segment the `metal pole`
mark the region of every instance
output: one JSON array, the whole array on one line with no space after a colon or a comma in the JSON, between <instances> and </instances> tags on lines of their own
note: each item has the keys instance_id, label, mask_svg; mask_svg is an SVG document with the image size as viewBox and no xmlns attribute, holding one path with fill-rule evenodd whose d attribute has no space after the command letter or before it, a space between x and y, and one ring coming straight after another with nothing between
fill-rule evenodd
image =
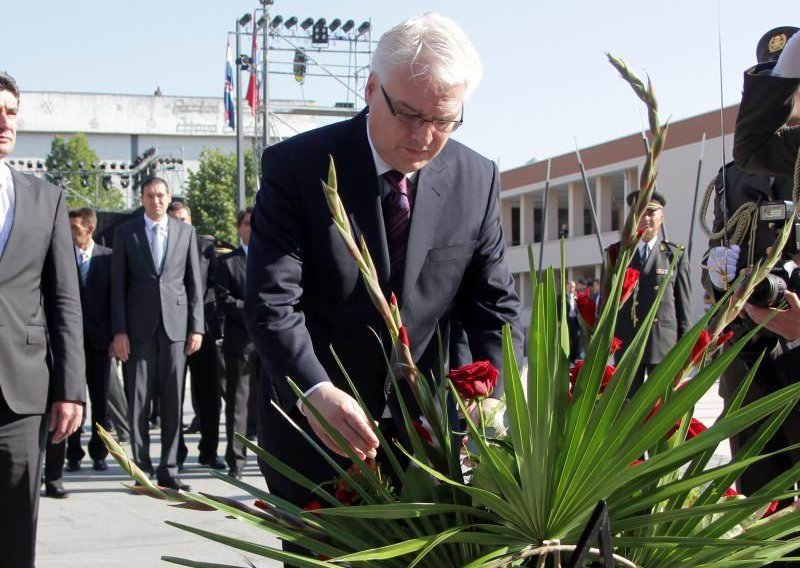
<instances>
[{"instance_id":1,"label":"metal pole","mask_svg":"<svg viewBox=\"0 0 800 568\"><path fill-rule=\"evenodd\" d=\"M706 137L705 131L702 136L700 155L698 163L694 195L692 212L688 242L687 247L687 258L691 261L692 246L697 207L697 201L700 185L704 153L704 149Z\"/></svg>"},{"instance_id":2,"label":"metal pole","mask_svg":"<svg viewBox=\"0 0 800 568\"><path fill-rule=\"evenodd\" d=\"M600 254L601 262L604 255L604 248L600 234L600 230L595 208L584 166L576 139L576 154L581 175L585 191L589 204Z\"/></svg>"},{"instance_id":3,"label":"metal pole","mask_svg":"<svg viewBox=\"0 0 800 568\"><path fill-rule=\"evenodd\" d=\"M543 252L544 248L545 232L547 228L547 216L548 198L551 174L551 159L548 158L543 200L542 227L540 241L539 259L538 268L538 280L541 281L543 265Z\"/></svg>"},{"instance_id":4,"label":"metal pole","mask_svg":"<svg viewBox=\"0 0 800 568\"><path fill-rule=\"evenodd\" d=\"M268 3L264 2L264 44L262 47L263 54L261 58L261 81L263 90L264 106L264 115L262 118L262 127L264 130L261 140L261 147L264 151L269 145L269 55L269 51L267 43L269 40L269 24L270 26L269 12L267 9Z\"/></svg>"},{"instance_id":5,"label":"metal pole","mask_svg":"<svg viewBox=\"0 0 800 568\"><path fill-rule=\"evenodd\" d=\"M242 80L241 67L240 30L240 26L237 18L235 25L236 35L236 55L235 59L236 69L236 143L237 165L237 210L243 210L245 206L245 173L243 143L243 127L241 87Z\"/></svg>"}]
</instances>

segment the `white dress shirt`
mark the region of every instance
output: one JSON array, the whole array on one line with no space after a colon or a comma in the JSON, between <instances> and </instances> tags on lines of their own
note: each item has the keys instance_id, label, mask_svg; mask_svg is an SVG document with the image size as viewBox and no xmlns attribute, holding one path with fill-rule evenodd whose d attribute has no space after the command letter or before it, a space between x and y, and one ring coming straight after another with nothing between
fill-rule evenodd
<instances>
[{"instance_id":1,"label":"white dress shirt","mask_svg":"<svg viewBox=\"0 0 800 568\"><path fill-rule=\"evenodd\" d=\"M93 239L90 239L88 247L84 250L77 246L74 247L82 284L85 285L87 280L88 274L90 267L91 260L95 246Z\"/></svg>"},{"instance_id":2,"label":"white dress shirt","mask_svg":"<svg viewBox=\"0 0 800 568\"><path fill-rule=\"evenodd\" d=\"M2 255L9 237L13 223L15 208L15 191L14 182L10 168L3 158L0 162L0 257Z\"/></svg>"},{"instance_id":3,"label":"white dress shirt","mask_svg":"<svg viewBox=\"0 0 800 568\"><path fill-rule=\"evenodd\" d=\"M153 254L154 263L156 267L156 271L160 274L162 269L164 258L166 254L168 238L168 217L166 216L157 222L153 220L144 214L145 228L151 251ZM160 243L155 243L154 227L157 226L162 238Z\"/></svg>"}]
</instances>

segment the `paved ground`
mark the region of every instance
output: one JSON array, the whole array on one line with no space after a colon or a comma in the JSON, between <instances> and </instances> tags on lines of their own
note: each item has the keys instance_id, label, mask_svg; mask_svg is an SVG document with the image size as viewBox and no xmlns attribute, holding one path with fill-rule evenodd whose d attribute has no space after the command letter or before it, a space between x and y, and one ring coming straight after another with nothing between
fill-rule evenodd
<instances>
[{"instance_id":1,"label":"paved ground","mask_svg":"<svg viewBox=\"0 0 800 568\"><path fill-rule=\"evenodd\" d=\"M226 535L247 538L263 544L277 546L277 540L268 534L218 513L188 511L169 506L165 502L133 494L120 484L129 480L113 460L107 472L93 472L87 459L83 461L84 468L79 472L65 474L65 486L71 497L61 500L42 498L40 511L37 566L41 568L104 567L127 568L143 568L173 565L159 560L164 555L245 567L247 563L240 552L167 525L163 521L170 520ZM192 485L193 490L225 496L252 502L249 496L213 477L196 463L198 435L188 435L190 454L187 472L180 477ZM714 387L696 406L696 416L710 426L723 407ZM245 471L244 481L261 488L266 487L252 456ZM258 567L275 568L279 563L247 555ZM719 462L729 458L728 444L722 444L717 451ZM154 444L152 455L158 457L158 445ZM158 441L158 431L152 431L154 442ZM191 415L187 414L184 421L189 422Z\"/></svg>"},{"instance_id":2,"label":"paved ground","mask_svg":"<svg viewBox=\"0 0 800 568\"><path fill-rule=\"evenodd\" d=\"M141 568L174 565L160 560L161 555L173 556L245 567L244 555L233 549L165 524L167 519L226 535L245 538L273 546L278 545L275 538L244 523L230 519L219 513L189 511L169 506L166 502L134 494L120 484L128 482L128 478L112 459L106 472L94 472L90 462L85 458L82 471L65 474L65 488L71 493L67 499L57 500L41 497L37 561L38 568L104 567L125 568ZM192 490L230 497L252 503L252 498L211 475L196 463L196 447L199 435L189 435L187 439L191 455L186 472L180 476L192 486ZM264 489L265 484L252 457L245 470L244 481ZM279 563L247 555L257 566L275 568ZM153 455L158 456L158 448L153 447ZM159 438L154 430L154 441Z\"/></svg>"}]
</instances>

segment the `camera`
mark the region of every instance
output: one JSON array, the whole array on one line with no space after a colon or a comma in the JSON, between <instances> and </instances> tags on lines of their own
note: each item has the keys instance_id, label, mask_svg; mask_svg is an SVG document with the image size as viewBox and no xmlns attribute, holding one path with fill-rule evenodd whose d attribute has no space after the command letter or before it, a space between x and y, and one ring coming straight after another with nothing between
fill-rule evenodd
<instances>
[{"instance_id":1,"label":"camera","mask_svg":"<svg viewBox=\"0 0 800 568\"><path fill-rule=\"evenodd\" d=\"M783 258L789 260L800 251L800 222L798 222L793 202L789 201L761 201L758 206L758 214L753 242L754 246L753 258L762 258L767 255L767 249L774 244L787 223L791 223L793 226L786 244L781 254ZM796 292L800 290L800 269L796 268L789 272L781 265L776 267L757 285L749 299L749 303L761 307L777 307L783 299L784 292L788 290Z\"/></svg>"}]
</instances>

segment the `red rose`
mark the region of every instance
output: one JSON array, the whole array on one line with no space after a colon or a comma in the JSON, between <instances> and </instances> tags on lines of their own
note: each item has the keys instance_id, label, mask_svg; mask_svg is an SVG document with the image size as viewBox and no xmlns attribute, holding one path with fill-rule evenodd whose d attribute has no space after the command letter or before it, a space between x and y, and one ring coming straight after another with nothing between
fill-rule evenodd
<instances>
[{"instance_id":1,"label":"red rose","mask_svg":"<svg viewBox=\"0 0 800 568\"><path fill-rule=\"evenodd\" d=\"M631 295L638 282L640 274L639 270L628 267L626 270L623 283L620 305L624 304Z\"/></svg>"},{"instance_id":2,"label":"red rose","mask_svg":"<svg viewBox=\"0 0 800 568\"><path fill-rule=\"evenodd\" d=\"M587 326L593 329L596 324L596 314L597 308L595 300L592 297L589 291L578 293L576 299L577 309L582 319L583 319Z\"/></svg>"},{"instance_id":3,"label":"red rose","mask_svg":"<svg viewBox=\"0 0 800 568\"><path fill-rule=\"evenodd\" d=\"M570 368L570 396L572 395L572 391L577 380L580 371L584 363L583 360L577 360ZM611 365L606 365L606 366L599 390L599 394L603 393L612 378L616 368Z\"/></svg>"},{"instance_id":4,"label":"red rose","mask_svg":"<svg viewBox=\"0 0 800 568\"><path fill-rule=\"evenodd\" d=\"M451 379L456 390L463 399L468 400L472 400L476 398L482 398L490 395L497 384L499 373L490 361L479 361L451 370L448 376Z\"/></svg>"},{"instance_id":5,"label":"red rose","mask_svg":"<svg viewBox=\"0 0 800 568\"><path fill-rule=\"evenodd\" d=\"M610 354L613 355L620 349L623 344L622 340L621 340L615 336L612 341L610 348Z\"/></svg>"}]
</instances>

